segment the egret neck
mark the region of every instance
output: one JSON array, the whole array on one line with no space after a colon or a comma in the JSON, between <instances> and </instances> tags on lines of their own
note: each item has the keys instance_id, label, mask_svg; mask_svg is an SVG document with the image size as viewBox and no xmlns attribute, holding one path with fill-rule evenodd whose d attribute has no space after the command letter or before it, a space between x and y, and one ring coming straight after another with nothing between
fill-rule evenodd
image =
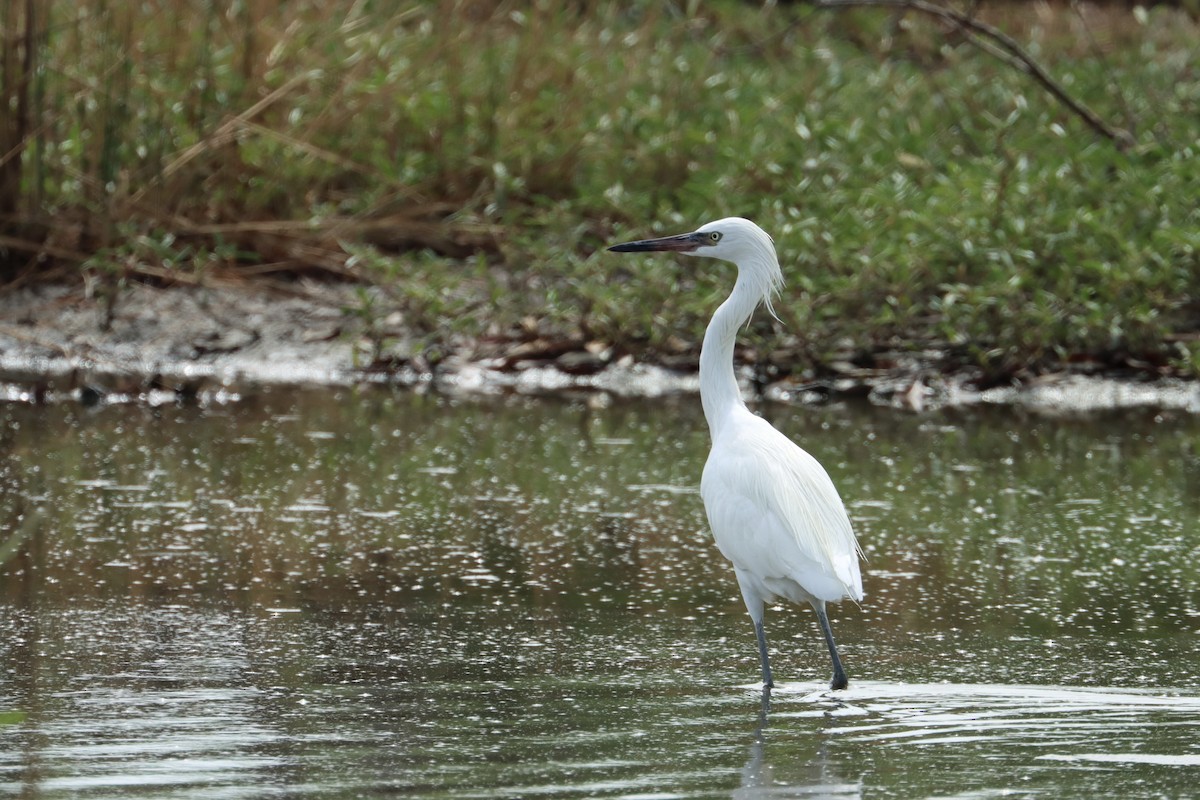
<instances>
[{"instance_id":1,"label":"egret neck","mask_svg":"<svg viewBox=\"0 0 1200 800\"><path fill-rule=\"evenodd\" d=\"M734 372L734 349L737 332L750 318L759 303L765 300L769 303L771 287L757 285L752 276L768 273L779 268L773 264L760 266L738 261L738 276L731 294L716 310L704 336L700 359L700 390L703 409L712 440L717 438L718 430L732 409L745 406ZM752 258L771 259L771 254L755 253Z\"/></svg>"}]
</instances>

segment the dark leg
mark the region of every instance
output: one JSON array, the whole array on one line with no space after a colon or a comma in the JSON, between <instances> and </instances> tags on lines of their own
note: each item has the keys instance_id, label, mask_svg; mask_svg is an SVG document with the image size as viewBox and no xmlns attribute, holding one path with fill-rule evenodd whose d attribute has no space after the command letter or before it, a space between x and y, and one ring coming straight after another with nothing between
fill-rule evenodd
<instances>
[{"instance_id":1,"label":"dark leg","mask_svg":"<svg viewBox=\"0 0 1200 800\"><path fill-rule=\"evenodd\" d=\"M831 683L831 690L845 690L848 685L848 678L843 668L823 603L814 606L820 625L830 652L833 666L833 677Z\"/></svg>"},{"instance_id":2,"label":"dark leg","mask_svg":"<svg viewBox=\"0 0 1200 800\"><path fill-rule=\"evenodd\" d=\"M755 731L755 740L760 743L763 738L763 734L768 723L768 718L770 710L771 688L765 685L762 690L760 711L758 721L758 726Z\"/></svg>"},{"instance_id":3,"label":"dark leg","mask_svg":"<svg viewBox=\"0 0 1200 800\"><path fill-rule=\"evenodd\" d=\"M762 671L762 678L764 687L769 688L774 686L769 661L764 629L762 619L754 620L755 630L759 648Z\"/></svg>"}]
</instances>

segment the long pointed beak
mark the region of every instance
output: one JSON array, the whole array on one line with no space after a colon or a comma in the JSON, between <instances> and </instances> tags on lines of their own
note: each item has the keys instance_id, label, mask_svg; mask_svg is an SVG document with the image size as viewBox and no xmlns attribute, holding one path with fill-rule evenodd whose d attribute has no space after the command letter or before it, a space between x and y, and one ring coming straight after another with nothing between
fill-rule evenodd
<instances>
[{"instance_id":1,"label":"long pointed beak","mask_svg":"<svg viewBox=\"0 0 1200 800\"><path fill-rule=\"evenodd\" d=\"M608 250L614 252L640 252L655 251L692 252L699 248L703 242L702 235L695 232L659 238L642 240L619 244L609 247Z\"/></svg>"}]
</instances>

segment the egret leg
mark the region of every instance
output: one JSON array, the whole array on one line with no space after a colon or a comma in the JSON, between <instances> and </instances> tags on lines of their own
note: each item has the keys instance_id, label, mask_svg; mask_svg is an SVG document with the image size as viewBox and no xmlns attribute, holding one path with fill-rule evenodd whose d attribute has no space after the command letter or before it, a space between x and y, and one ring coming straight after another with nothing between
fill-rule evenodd
<instances>
[{"instance_id":1,"label":"egret leg","mask_svg":"<svg viewBox=\"0 0 1200 800\"><path fill-rule=\"evenodd\" d=\"M841 662L823 602L819 605L814 604L814 609L816 613L829 650L833 666L833 677L831 683L831 690L845 690L848 685L848 678Z\"/></svg>"},{"instance_id":2,"label":"egret leg","mask_svg":"<svg viewBox=\"0 0 1200 800\"><path fill-rule=\"evenodd\" d=\"M768 689L774 686L769 660L764 628L762 618L754 620L755 630L759 648L762 671L762 679L764 687Z\"/></svg>"},{"instance_id":3,"label":"egret leg","mask_svg":"<svg viewBox=\"0 0 1200 800\"><path fill-rule=\"evenodd\" d=\"M764 732L767 726L770 709L771 693L771 687L764 686L762 690L761 703L758 720L758 725L755 731L755 740L761 744Z\"/></svg>"}]
</instances>

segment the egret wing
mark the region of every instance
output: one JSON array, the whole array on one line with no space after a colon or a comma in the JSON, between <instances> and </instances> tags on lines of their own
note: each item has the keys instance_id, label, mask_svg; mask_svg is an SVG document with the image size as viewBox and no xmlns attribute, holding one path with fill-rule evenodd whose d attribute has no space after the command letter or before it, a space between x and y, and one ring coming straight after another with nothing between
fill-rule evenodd
<instances>
[{"instance_id":1,"label":"egret wing","mask_svg":"<svg viewBox=\"0 0 1200 800\"><path fill-rule=\"evenodd\" d=\"M791 579L817 599L835 600L847 595L857 600L862 598L861 576L858 565L859 549L846 512L835 486L819 462L757 416L747 415L747 419L716 438L702 478L701 491L719 549L740 569L760 577L769 589L772 580Z\"/></svg>"}]
</instances>

